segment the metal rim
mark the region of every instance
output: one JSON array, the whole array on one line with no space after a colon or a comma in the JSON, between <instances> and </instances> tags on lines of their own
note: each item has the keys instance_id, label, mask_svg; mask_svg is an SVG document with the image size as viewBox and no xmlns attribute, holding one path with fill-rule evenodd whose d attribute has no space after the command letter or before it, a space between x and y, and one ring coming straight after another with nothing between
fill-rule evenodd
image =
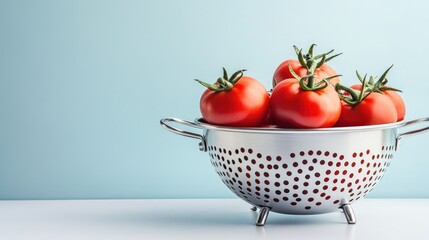
<instances>
[{"instance_id":1,"label":"metal rim","mask_svg":"<svg viewBox=\"0 0 429 240\"><path fill-rule=\"evenodd\" d=\"M196 118L194 121L197 125L204 129L213 130L233 132L252 133L269 133L276 134L295 133L304 134L327 133L350 132L357 132L373 130L382 130L402 127L407 123L404 121L386 124L372 125L365 126L347 127L337 127L325 128L303 129L297 129L275 128L246 128L248 127L239 128L229 127L225 126L215 125L204 122L202 118Z\"/></svg>"}]
</instances>

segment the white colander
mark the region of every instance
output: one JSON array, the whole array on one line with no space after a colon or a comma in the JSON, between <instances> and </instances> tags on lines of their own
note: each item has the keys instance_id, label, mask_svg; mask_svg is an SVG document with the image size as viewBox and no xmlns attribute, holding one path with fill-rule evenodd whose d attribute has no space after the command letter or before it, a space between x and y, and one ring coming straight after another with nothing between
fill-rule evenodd
<instances>
[{"instance_id":1,"label":"white colander","mask_svg":"<svg viewBox=\"0 0 429 240\"><path fill-rule=\"evenodd\" d=\"M269 211L288 214L318 214L332 212L342 209L349 224L356 221L350 204L366 196L375 186L383 176L399 146L400 140L404 137L429 131L429 127L423 127L398 134L397 129L423 122L428 123L429 118L424 118L411 121L388 124L367 126L313 129L309 130L270 128L236 128L211 125L198 118L193 122L174 118L164 118L160 122L163 127L175 133L200 140L199 147L201 151L207 151L212 165L224 184L239 197L250 204L261 209L256 223L259 227L265 224ZM203 130L201 134L186 131L170 126L169 122Z\"/></svg>"}]
</instances>

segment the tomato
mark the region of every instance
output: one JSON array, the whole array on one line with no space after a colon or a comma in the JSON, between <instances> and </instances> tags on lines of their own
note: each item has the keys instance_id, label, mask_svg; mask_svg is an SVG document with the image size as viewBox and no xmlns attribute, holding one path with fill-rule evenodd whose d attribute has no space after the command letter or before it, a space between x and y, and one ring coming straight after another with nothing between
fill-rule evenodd
<instances>
[{"instance_id":1,"label":"tomato","mask_svg":"<svg viewBox=\"0 0 429 240\"><path fill-rule=\"evenodd\" d=\"M396 122L397 118L397 114L396 109L394 105L390 99L386 96L382 94L376 92L372 92L358 104L354 106L342 101L342 106L340 118L335 126L339 127L350 126L359 126L381 124L391 123Z\"/></svg>"},{"instance_id":2,"label":"tomato","mask_svg":"<svg viewBox=\"0 0 429 240\"><path fill-rule=\"evenodd\" d=\"M294 78L290 78L282 81L275 87L271 95L270 104L271 113L275 121L280 127L293 128L323 128L332 127L337 121L341 112L341 105L340 100L334 88L327 86L317 90L303 90L299 82L304 80L298 80Z\"/></svg>"},{"instance_id":3,"label":"tomato","mask_svg":"<svg viewBox=\"0 0 429 240\"><path fill-rule=\"evenodd\" d=\"M383 90L385 91L380 91L379 93L384 95L390 99L394 105L397 112L397 121L402 121L405 117L406 110L405 105L405 104L402 98L396 91L390 90ZM362 89L362 85L360 84L356 84L350 87L353 89L358 90L360 91Z\"/></svg>"},{"instance_id":4,"label":"tomato","mask_svg":"<svg viewBox=\"0 0 429 240\"><path fill-rule=\"evenodd\" d=\"M392 123L397 121L398 115L394 104L387 96L379 92L378 82L374 83L375 78L370 77L368 82L366 76L363 79L356 71L357 76L362 84L354 85L350 88L340 84L336 84L335 88L342 100L342 107L341 114L336 126L340 127L351 126L359 126L381 124ZM383 81L389 69L381 76L379 81Z\"/></svg>"},{"instance_id":5,"label":"tomato","mask_svg":"<svg viewBox=\"0 0 429 240\"><path fill-rule=\"evenodd\" d=\"M293 70L299 77L303 77L310 74L314 75L315 81L317 82L321 81L325 78L337 75L334 69L327 65L325 63L332 59L341 54L342 53L329 57L327 56L334 51L332 50L329 52L319 55L313 57L313 49L316 44L312 44L309 49L307 54L303 54L301 49L298 49L295 45L294 47L298 60L290 59L283 62L278 66L274 73L272 83L274 87L279 83L285 79L294 78L293 73L289 70L289 65ZM340 77L335 77L330 80L330 82L333 86L340 81Z\"/></svg>"},{"instance_id":6,"label":"tomato","mask_svg":"<svg viewBox=\"0 0 429 240\"><path fill-rule=\"evenodd\" d=\"M209 88L202 95L200 101L200 110L204 119L209 123L219 125L238 127L256 127L260 125L266 117L269 107L269 97L268 93L263 85L255 79L251 77L242 75L243 69L240 74L235 73L229 80L224 69L224 77L219 79L215 84L208 84L198 80L201 84Z\"/></svg>"},{"instance_id":7,"label":"tomato","mask_svg":"<svg viewBox=\"0 0 429 240\"><path fill-rule=\"evenodd\" d=\"M369 84L372 89L372 91L375 91L380 93L386 96L391 100L395 107L397 112L397 121L402 121L405 117L406 109L405 104L402 98L397 92L400 92L400 90L386 86L387 82L386 76L388 72L393 66L393 65L387 69L377 81L378 82L373 82L370 80ZM353 89L358 90L360 91L362 88L362 84L356 84L350 87ZM363 82L363 80L361 76L357 73L357 75L360 81Z\"/></svg>"},{"instance_id":8,"label":"tomato","mask_svg":"<svg viewBox=\"0 0 429 240\"><path fill-rule=\"evenodd\" d=\"M277 68L273 76L273 86L274 88L277 84L285 79L293 78L292 74L289 70L288 65L290 64L292 68L297 75L301 77L309 74L307 68L303 67L298 60L290 59L281 63ZM315 69L315 78L316 82L318 82L325 78L333 76L337 74L334 69L324 63L321 67ZM335 86L335 84L340 82L340 77L335 77L330 80L330 83Z\"/></svg>"}]
</instances>

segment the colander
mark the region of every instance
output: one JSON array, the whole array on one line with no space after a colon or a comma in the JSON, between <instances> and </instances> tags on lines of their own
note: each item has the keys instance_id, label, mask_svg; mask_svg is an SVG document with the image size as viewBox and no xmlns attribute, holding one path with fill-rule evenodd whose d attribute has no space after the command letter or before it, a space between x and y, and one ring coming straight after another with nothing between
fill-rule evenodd
<instances>
[{"instance_id":1,"label":"colander","mask_svg":"<svg viewBox=\"0 0 429 240\"><path fill-rule=\"evenodd\" d=\"M256 222L259 227L264 225L270 211L287 214L317 214L326 213L342 210L349 225L357 222L350 204L364 197L373 189L383 176L399 146L401 138L429 131L429 118L422 118L411 121L369 126L308 129L254 128L234 128L209 124L199 117L193 122L176 118L163 118L160 122L166 129L180 135L199 139L199 150L208 152L211 164L225 185L240 198L252 205L252 210L260 209ZM203 134L182 130L172 126L171 123L197 129ZM414 126L411 130L398 133L398 129Z\"/></svg>"}]
</instances>

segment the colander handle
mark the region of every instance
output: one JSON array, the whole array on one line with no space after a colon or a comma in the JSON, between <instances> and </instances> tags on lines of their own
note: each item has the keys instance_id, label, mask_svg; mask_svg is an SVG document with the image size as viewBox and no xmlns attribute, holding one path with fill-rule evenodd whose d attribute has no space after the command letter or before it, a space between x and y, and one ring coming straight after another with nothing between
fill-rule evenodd
<instances>
[{"instance_id":1,"label":"colander handle","mask_svg":"<svg viewBox=\"0 0 429 240\"><path fill-rule=\"evenodd\" d=\"M429 131L429 126L425 126L427 127L423 127L408 131L398 134L398 135L396 139L396 149L398 149L400 142L403 137L411 136L423 133ZM417 124L425 123L429 123L429 117L425 118L422 118L406 122L402 127L406 127Z\"/></svg>"},{"instance_id":2,"label":"colander handle","mask_svg":"<svg viewBox=\"0 0 429 240\"><path fill-rule=\"evenodd\" d=\"M173 122L177 124L181 124L190 127L201 129L201 127L194 123L189 121L176 118L164 118L160 120L160 124L165 128L170 131L177 134L188 137L195 138L200 140L199 147L200 151L207 151L206 141L205 140L204 136L199 134L182 130L179 129L171 126L166 123L170 122Z\"/></svg>"}]
</instances>

